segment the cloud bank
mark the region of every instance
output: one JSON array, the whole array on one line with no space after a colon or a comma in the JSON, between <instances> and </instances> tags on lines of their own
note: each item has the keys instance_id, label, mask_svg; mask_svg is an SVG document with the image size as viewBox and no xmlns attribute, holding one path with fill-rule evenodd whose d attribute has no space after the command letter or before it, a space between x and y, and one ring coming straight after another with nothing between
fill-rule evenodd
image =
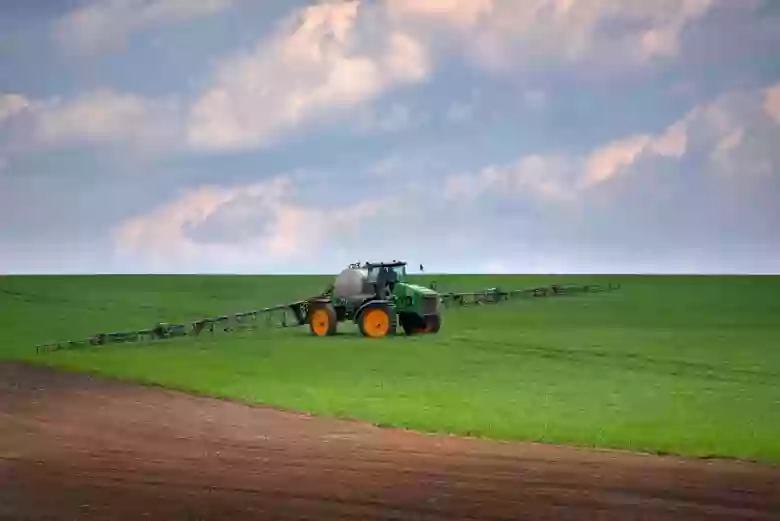
<instances>
[{"instance_id":1,"label":"cloud bank","mask_svg":"<svg viewBox=\"0 0 780 521\"><path fill-rule=\"evenodd\" d=\"M776 238L780 223L780 80L766 61L780 40L770 29L780 21L766 0L727 3L705 0L377 0L325 1L307 5L263 6L230 0L85 0L43 29L30 27L24 61L15 58L12 71L1 70L0 115L0 222L14 224L0 229L0 269L42 264L39 257L60 249L69 266L102 265L138 271L304 271L355 260L356 256L415 258L443 269L522 271L778 271L780 259ZM244 14L272 11L281 18L238 29L225 21ZM95 212L57 207L59 188L72 200L97 205ZM208 32L207 42L221 42L220 51L194 46L183 31ZM724 28L734 29L733 43L721 44ZM45 242L61 236L56 249ZM89 250L89 262L78 261Z\"/></svg>"}]
</instances>

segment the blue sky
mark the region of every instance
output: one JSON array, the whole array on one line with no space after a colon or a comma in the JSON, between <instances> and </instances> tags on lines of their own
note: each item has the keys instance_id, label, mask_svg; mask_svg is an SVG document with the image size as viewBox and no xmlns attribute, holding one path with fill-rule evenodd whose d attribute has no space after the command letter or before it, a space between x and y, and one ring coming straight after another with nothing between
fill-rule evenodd
<instances>
[{"instance_id":1,"label":"blue sky","mask_svg":"<svg viewBox=\"0 0 780 521\"><path fill-rule=\"evenodd\" d=\"M356 259L402 258L433 271L553 273L780 273L780 22L780 5L772 0L377 0L371 1L129 0L13 1L4 1L0 18L0 273L271 272L334 272Z\"/></svg>"}]
</instances>

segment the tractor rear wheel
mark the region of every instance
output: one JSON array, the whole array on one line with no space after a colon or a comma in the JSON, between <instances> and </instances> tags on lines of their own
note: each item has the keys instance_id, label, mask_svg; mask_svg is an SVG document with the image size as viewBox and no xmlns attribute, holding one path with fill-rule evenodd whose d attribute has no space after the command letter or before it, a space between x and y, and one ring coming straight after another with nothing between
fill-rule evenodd
<instances>
[{"instance_id":1,"label":"tractor rear wheel","mask_svg":"<svg viewBox=\"0 0 780 521\"><path fill-rule=\"evenodd\" d=\"M385 337L394 331L394 322L390 308L386 305L371 305L361 312L358 323L361 334L366 337L377 338Z\"/></svg>"},{"instance_id":2,"label":"tractor rear wheel","mask_svg":"<svg viewBox=\"0 0 780 521\"><path fill-rule=\"evenodd\" d=\"M331 336L335 334L337 329L337 314L335 309L331 303L319 304L313 306L310 311L309 320L310 330L313 335L318 336Z\"/></svg>"}]
</instances>

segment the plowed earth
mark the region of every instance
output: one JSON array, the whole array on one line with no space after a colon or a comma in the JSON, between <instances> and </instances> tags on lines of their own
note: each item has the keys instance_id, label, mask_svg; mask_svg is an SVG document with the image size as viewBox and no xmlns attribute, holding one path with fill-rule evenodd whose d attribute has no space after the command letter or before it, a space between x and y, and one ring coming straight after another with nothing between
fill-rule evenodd
<instances>
[{"instance_id":1,"label":"plowed earth","mask_svg":"<svg viewBox=\"0 0 780 521\"><path fill-rule=\"evenodd\" d=\"M705 461L531 444L495 442L420 434L251 406L83 375L12 363L0 365L0 519L44 520L99 519L111 520L278 519L442 520L471 519L616 519L691 520L780 519L780 472L776 467L729 461Z\"/></svg>"}]
</instances>

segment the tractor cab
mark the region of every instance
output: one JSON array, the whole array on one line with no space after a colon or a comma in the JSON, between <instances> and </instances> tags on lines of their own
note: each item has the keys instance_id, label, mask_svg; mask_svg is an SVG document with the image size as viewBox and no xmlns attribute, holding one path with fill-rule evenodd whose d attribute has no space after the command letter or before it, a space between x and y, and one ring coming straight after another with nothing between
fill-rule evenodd
<instances>
[{"instance_id":1,"label":"tractor cab","mask_svg":"<svg viewBox=\"0 0 780 521\"><path fill-rule=\"evenodd\" d=\"M356 263L350 265L350 269L356 269L363 273L366 281L374 290L375 294L381 298L386 298L393 290L396 283L404 281L407 274L406 267L407 263L402 261L393 260L392 262L366 262L362 264Z\"/></svg>"},{"instance_id":2,"label":"tractor cab","mask_svg":"<svg viewBox=\"0 0 780 521\"><path fill-rule=\"evenodd\" d=\"M407 273L406 267L408 263L401 261L394 261L390 262L382 262L372 263L374 262L354 263L350 264L348 268L360 270L364 275L369 283L376 283L379 279L381 274L385 274L385 279L389 282L401 282L405 280Z\"/></svg>"},{"instance_id":3,"label":"tractor cab","mask_svg":"<svg viewBox=\"0 0 780 521\"><path fill-rule=\"evenodd\" d=\"M367 263L363 266L367 271L367 277L370 282L377 282L381 273L384 273L387 281L391 283L402 282L406 276L406 263L401 261L394 261L389 263Z\"/></svg>"}]
</instances>

